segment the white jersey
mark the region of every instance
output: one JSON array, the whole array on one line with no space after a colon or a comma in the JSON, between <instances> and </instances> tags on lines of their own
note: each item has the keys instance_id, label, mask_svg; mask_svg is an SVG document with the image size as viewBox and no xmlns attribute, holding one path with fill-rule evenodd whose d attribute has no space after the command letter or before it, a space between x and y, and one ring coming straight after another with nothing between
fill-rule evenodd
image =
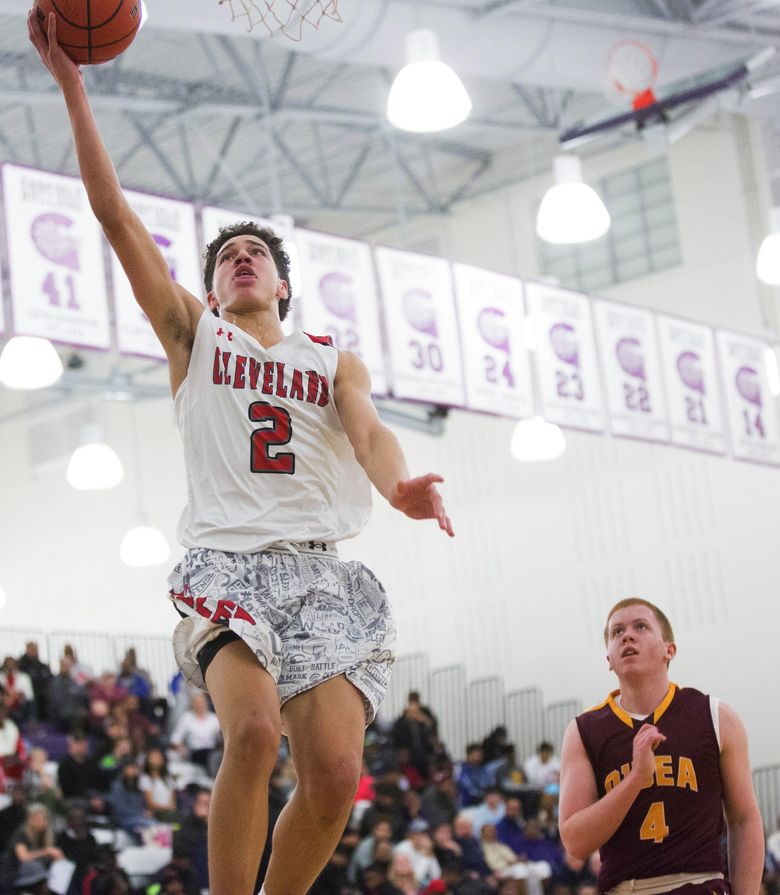
<instances>
[{"instance_id":1,"label":"white jersey","mask_svg":"<svg viewBox=\"0 0 780 895\"><path fill-rule=\"evenodd\" d=\"M264 348L255 338L206 311L199 319L187 374L175 397L175 412L184 447L189 501L179 521L178 537L183 547L205 547L236 553L254 553L280 541L335 541L355 536L366 524L371 508L370 484L342 427L332 394L339 353L330 345L318 343L299 329L273 347Z\"/></svg>"}]
</instances>

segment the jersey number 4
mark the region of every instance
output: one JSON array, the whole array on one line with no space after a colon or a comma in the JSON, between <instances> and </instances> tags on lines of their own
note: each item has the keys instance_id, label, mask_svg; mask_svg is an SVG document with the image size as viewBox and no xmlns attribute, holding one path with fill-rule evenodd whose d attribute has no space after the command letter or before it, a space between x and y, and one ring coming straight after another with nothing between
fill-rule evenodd
<instances>
[{"instance_id":1,"label":"jersey number 4","mask_svg":"<svg viewBox=\"0 0 780 895\"><path fill-rule=\"evenodd\" d=\"M265 402L254 402L249 406L248 413L250 421L259 423L270 422L271 426L255 429L251 434L250 468L253 473L295 474L295 455L289 451L270 455L270 449L288 444L292 436L292 422L289 413L282 408L271 405Z\"/></svg>"},{"instance_id":2,"label":"jersey number 4","mask_svg":"<svg viewBox=\"0 0 780 895\"><path fill-rule=\"evenodd\" d=\"M652 841L656 843L661 843L669 834L669 828L666 823L664 804L662 801L656 801L651 804L640 829L640 839Z\"/></svg>"}]
</instances>

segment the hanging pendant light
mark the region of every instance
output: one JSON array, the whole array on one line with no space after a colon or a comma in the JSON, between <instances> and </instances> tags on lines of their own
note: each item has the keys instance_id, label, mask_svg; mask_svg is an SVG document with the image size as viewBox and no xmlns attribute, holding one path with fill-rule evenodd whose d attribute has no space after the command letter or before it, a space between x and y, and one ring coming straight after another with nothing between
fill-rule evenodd
<instances>
[{"instance_id":1,"label":"hanging pendant light","mask_svg":"<svg viewBox=\"0 0 780 895\"><path fill-rule=\"evenodd\" d=\"M9 388L28 390L45 388L55 383L62 376L63 368L59 355L50 341L38 337L18 336L10 339L0 353L0 382Z\"/></svg>"},{"instance_id":2,"label":"hanging pendant light","mask_svg":"<svg viewBox=\"0 0 780 895\"><path fill-rule=\"evenodd\" d=\"M558 244L570 244L590 241L604 235L610 227L610 216L604 204L594 189L583 182L582 167L578 157L570 155L561 155L554 159L554 171L555 185L548 190L539 207L536 224L537 234L545 241Z\"/></svg>"},{"instance_id":3,"label":"hanging pendant light","mask_svg":"<svg viewBox=\"0 0 780 895\"><path fill-rule=\"evenodd\" d=\"M124 472L121 462L115 451L104 441L101 428L96 423L84 427L81 446L76 449L69 460L66 475L68 483L77 490L103 490L113 488L123 480Z\"/></svg>"},{"instance_id":4,"label":"hanging pendant light","mask_svg":"<svg viewBox=\"0 0 780 895\"><path fill-rule=\"evenodd\" d=\"M758 253L756 263L756 274L761 281L769 285L780 285L780 208L773 208L770 212L770 232L763 240Z\"/></svg>"},{"instance_id":5,"label":"hanging pendant light","mask_svg":"<svg viewBox=\"0 0 780 895\"><path fill-rule=\"evenodd\" d=\"M145 524L141 524L129 530L122 539L119 550L120 558L125 565L133 567L146 567L159 565L167 561L170 555L170 548L163 534L158 528Z\"/></svg>"},{"instance_id":6,"label":"hanging pendant light","mask_svg":"<svg viewBox=\"0 0 780 895\"><path fill-rule=\"evenodd\" d=\"M566 439L560 427L555 424L550 423L540 416L536 416L530 419L520 420L515 427L511 441L510 450L514 458L523 462L536 462L554 459L563 454L566 449Z\"/></svg>"},{"instance_id":7,"label":"hanging pendant light","mask_svg":"<svg viewBox=\"0 0 780 895\"><path fill-rule=\"evenodd\" d=\"M464 85L454 70L440 59L438 39L435 33L428 29L417 29L406 34L406 51L407 63L397 75L391 88L387 103L387 117L391 124L402 130L419 133L443 131L454 127L466 120L471 112L472 104Z\"/></svg>"}]
</instances>

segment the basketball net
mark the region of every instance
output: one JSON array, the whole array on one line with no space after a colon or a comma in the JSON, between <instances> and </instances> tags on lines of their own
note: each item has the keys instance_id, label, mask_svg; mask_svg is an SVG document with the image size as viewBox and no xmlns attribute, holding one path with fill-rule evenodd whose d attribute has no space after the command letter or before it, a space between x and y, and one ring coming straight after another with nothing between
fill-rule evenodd
<instances>
[{"instance_id":1,"label":"basketball net","mask_svg":"<svg viewBox=\"0 0 780 895\"><path fill-rule=\"evenodd\" d=\"M608 90L616 100L630 99L633 110L638 110L658 102L653 90L658 72L658 65L652 50L644 44L635 40L621 40L612 46L609 53Z\"/></svg>"},{"instance_id":2,"label":"basketball net","mask_svg":"<svg viewBox=\"0 0 780 895\"><path fill-rule=\"evenodd\" d=\"M324 17L342 22L338 9L338 0L219 0L220 5L227 4L230 10L232 21L246 20L247 31L252 31L256 25L263 25L272 37L278 31L295 41L300 41L304 22L318 29Z\"/></svg>"}]
</instances>

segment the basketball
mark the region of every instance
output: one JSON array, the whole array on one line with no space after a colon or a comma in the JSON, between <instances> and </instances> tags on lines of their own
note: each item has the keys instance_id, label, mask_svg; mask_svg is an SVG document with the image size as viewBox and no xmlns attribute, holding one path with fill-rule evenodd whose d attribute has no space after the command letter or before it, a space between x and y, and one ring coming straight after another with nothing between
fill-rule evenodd
<instances>
[{"instance_id":1,"label":"basketball","mask_svg":"<svg viewBox=\"0 0 780 895\"><path fill-rule=\"evenodd\" d=\"M141 0L36 0L37 13L46 32L46 21L50 12L54 12L57 18L57 38L64 51L78 64L97 64L107 62L122 53L134 39L138 32L142 17Z\"/></svg>"}]
</instances>

